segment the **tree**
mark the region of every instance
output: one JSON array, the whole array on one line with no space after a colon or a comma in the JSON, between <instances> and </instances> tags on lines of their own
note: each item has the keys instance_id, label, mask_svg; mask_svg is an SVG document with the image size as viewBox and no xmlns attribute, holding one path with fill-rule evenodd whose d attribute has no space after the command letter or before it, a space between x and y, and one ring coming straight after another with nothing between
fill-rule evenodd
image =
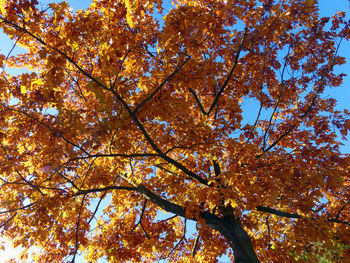
<instances>
[{"instance_id":1,"label":"tree","mask_svg":"<svg viewBox=\"0 0 350 263\"><path fill-rule=\"evenodd\" d=\"M345 255L350 239L349 155L341 153L339 148L350 127L349 110L337 111L335 99L324 96L325 87L339 87L345 74L335 74L333 66L345 64L345 59L338 54L341 42L349 39L350 30L343 11L331 17L319 17L317 0L235 0L178 0L170 12L163 11L162 0L106 0L94 1L87 10L74 12L66 2L51 4L43 10L36 0L2 0L0 10L1 29L18 45L26 49L24 55L1 54L0 103L1 233L25 248L22 256L24 260L34 245L33 260L40 262L74 262L78 253L83 252L87 261L96 262L103 257L110 262L155 262L162 259L172 262L212 262L225 253L235 262L301 262L303 253L319 242L326 251L336 250ZM260 104L253 120L247 118L242 108L244 102ZM197 222L196 234L186 235L186 225L189 219ZM17 75L7 73L5 66L28 69Z\"/></svg>"}]
</instances>

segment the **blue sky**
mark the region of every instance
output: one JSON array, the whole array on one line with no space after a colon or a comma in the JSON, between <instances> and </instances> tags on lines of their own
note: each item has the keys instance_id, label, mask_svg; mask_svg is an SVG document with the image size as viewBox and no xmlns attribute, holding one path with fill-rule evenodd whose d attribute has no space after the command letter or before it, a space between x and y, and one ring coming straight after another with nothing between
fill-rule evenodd
<instances>
[{"instance_id":1,"label":"blue sky","mask_svg":"<svg viewBox=\"0 0 350 263\"><path fill-rule=\"evenodd\" d=\"M335 69L338 73L342 72L349 75L344 78L344 82L341 87L333 88L332 89L328 88L326 91L325 96L330 97L335 97L338 101L338 108L341 109L350 108L350 42L344 41L340 49L340 55L346 57L349 62L345 65L338 67ZM341 11L350 12L350 4L349 0L320 0L319 3L321 16L329 16L335 13L340 10ZM0 31L0 47L1 53L6 55L12 47L12 42L5 36ZM84 9L90 5L90 1L86 0L69 0L68 2L75 10L80 9ZM0 263L4 260L6 255L8 256L11 255L11 249L7 247L7 250L3 255L0 251ZM350 143L345 141L345 144L342 148L342 152L346 153L350 153ZM38 1L44 6L53 1L45 0ZM20 48L15 48L14 52L20 52ZM171 6L170 5L166 5L165 8L170 10ZM76 262L84 262L80 257ZM18 252L15 250L13 256ZM190 228L194 229L194 224ZM347 17L349 20L349 13ZM55 2L62 2L60 1L54 1Z\"/></svg>"}]
</instances>

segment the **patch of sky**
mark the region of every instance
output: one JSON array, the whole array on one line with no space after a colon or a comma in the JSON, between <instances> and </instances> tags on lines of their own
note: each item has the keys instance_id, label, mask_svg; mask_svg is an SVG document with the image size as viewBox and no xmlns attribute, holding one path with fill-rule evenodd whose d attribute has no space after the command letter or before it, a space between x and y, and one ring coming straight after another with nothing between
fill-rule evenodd
<instances>
[{"instance_id":1,"label":"patch of sky","mask_svg":"<svg viewBox=\"0 0 350 263\"><path fill-rule=\"evenodd\" d=\"M18 104L18 103L21 101L17 98L14 97L10 99L9 102L9 106L13 106Z\"/></svg>"},{"instance_id":2,"label":"patch of sky","mask_svg":"<svg viewBox=\"0 0 350 263\"><path fill-rule=\"evenodd\" d=\"M43 115L49 115L54 116L56 117L59 113L59 111L55 108L49 107L47 107L43 109L42 112Z\"/></svg>"}]
</instances>

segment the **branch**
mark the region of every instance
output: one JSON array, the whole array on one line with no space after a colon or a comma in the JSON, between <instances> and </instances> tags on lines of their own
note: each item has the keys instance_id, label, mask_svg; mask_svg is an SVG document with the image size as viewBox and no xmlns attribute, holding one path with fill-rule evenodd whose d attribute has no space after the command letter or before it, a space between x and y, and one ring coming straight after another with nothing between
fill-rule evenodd
<instances>
[{"instance_id":1,"label":"branch","mask_svg":"<svg viewBox=\"0 0 350 263\"><path fill-rule=\"evenodd\" d=\"M266 222L268 234L269 240L268 249L270 249L271 245L271 234L269 222L269 216L266 217Z\"/></svg>"},{"instance_id":2,"label":"branch","mask_svg":"<svg viewBox=\"0 0 350 263\"><path fill-rule=\"evenodd\" d=\"M88 222L88 224L90 224L92 220L93 220L95 216L102 201L106 195L107 193L107 191L103 193L98 202L96 206L92 216L91 217Z\"/></svg>"},{"instance_id":3,"label":"branch","mask_svg":"<svg viewBox=\"0 0 350 263\"><path fill-rule=\"evenodd\" d=\"M281 75L281 84L280 93L276 103L273 111L270 117L269 122L264 134L263 139L263 145L262 149L266 149L265 148L267 137L267 135L272 125L274 116L278 110L280 101L281 101L283 95L285 83L284 78L284 73L287 65L286 60L285 60ZM288 57L290 53L291 46L290 45L286 56L288 59ZM277 114L276 119L278 115L279 114ZM275 124L275 121L274 122Z\"/></svg>"},{"instance_id":4,"label":"branch","mask_svg":"<svg viewBox=\"0 0 350 263\"><path fill-rule=\"evenodd\" d=\"M73 158L66 162L67 163L75 160L84 159L96 158L115 157L129 158L146 157L159 157L159 154L155 153L137 153L133 154L95 154L87 156L77 157Z\"/></svg>"},{"instance_id":5,"label":"branch","mask_svg":"<svg viewBox=\"0 0 350 263\"><path fill-rule=\"evenodd\" d=\"M216 178L220 178L219 177L221 173L220 165L219 164L217 160L215 159L213 159L213 163L215 175Z\"/></svg>"},{"instance_id":6,"label":"branch","mask_svg":"<svg viewBox=\"0 0 350 263\"><path fill-rule=\"evenodd\" d=\"M198 246L200 238L200 233L198 233L197 237L196 237L194 245L192 251L192 257L196 257L195 256Z\"/></svg>"},{"instance_id":7,"label":"branch","mask_svg":"<svg viewBox=\"0 0 350 263\"><path fill-rule=\"evenodd\" d=\"M220 89L213 102L209 110L208 111L207 115L209 115L217 103L221 95L228 84L229 81L238 63L239 56L241 51L243 47L244 42L247 35L248 29L249 28L245 28L244 34L240 44L237 51L234 63L224 83Z\"/></svg>"},{"instance_id":8,"label":"branch","mask_svg":"<svg viewBox=\"0 0 350 263\"><path fill-rule=\"evenodd\" d=\"M86 103L87 101L87 100L83 93L79 83L78 80L75 79L66 68L64 69L65 71L72 80L75 84L76 83L77 86L80 92L80 94L79 94L76 92L78 96L82 98Z\"/></svg>"},{"instance_id":9,"label":"branch","mask_svg":"<svg viewBox=\"0 0 350 263\"><path fill-rule=\"evenodd\" d=\"M350 226L350 222L340 220L336 219L329 219L326 221L336 223L345 224L349 226Z\"/></svg>"},{"instance_id":10,"label":"branch","mask_svg":"<svg viewBox=\"0 0 350 263\"><path fill-rule=\"evenodd\" d=\"M18 37L15 41L15 42L12 47L8 54L7 55L5 59L5 61L9 58L11 54L17 45L18 42L25 33L23 32L22 34L18 36Z\"/></svg>"},{"instance_id":11,"label":"branch","mask_svg":"<svg viewBox=\"0 0 350 263\"><path fill-rule=\"evenodd\" d=\"M0 225L0 229L6 226L17 214L17 212L15 213L8 219Z\"/></svg>"},{"instance_id":12,"label":"branch","mask_svg":"<svg viewBox=\"0 0 350 263\"><path fill-rule=\"evenodd\" d=\"M338 212L335 218L336 219L338 219L341 213L350 202L350 200L348 200L341 208Z\"/></svg>"},{"instance_id":13,"label":"branch","mask_svg":"<svg viewBox=\"0 0 350 263\"><path fill-rule=\"evenodd\" d=\"M162 198L146 188L145 186L141 184L137 187L137 191L143 195L149 200L156 204L163 209L168 212L178 215L182 217L185 217L185 209L181 206L166 200Z\"/></svg>"},{"instance_id":14,"label":"branch","mask_svg":"<svg viewBox=\"0 0 350 263\"><path fill-rule=\"evenodd\" d=\"M292 218L296 218L298 219L302 217L299 214L295 213L291 213L285 212L275 209L268 207L262 206L258 206L257 209L258 211L265 212L279 216L283 217Z\"/></svg>"},{"instance_id":15,"label":"branch","mask_svg":"<svg viewBox=\"0 0 350 263\"><path fill-rule=\"evenodd\" d=\"M195 91L191 88L189 88L190 93L194 96L195 99L198 106L199 106L200 110L203 113L201 114L207 115L210 113L206 112L200 100Z\"/></svg>"},{"instance_id":16,"label":"branch","mask_svg":"<svg viewBox=\"0 0 350 263\"><path fill-rule=\"evenodd\" d=\"M187 225L187 220L185 217L184 222L184 227L183 234L181 238L171 250L166 257L162 258L163 260L170 257L170 256L175 250L182 242L185 238Z\"/></svg>"},{"instance_id":17,"label":"branch","mask_svg":"<svg viewBox=\"0 0 350 263\"><path fill-rule=\"evenodd\" d=\"M146 130L136 115L131 109L127 103L120 96L120 95L113 90L114 91L112 91L117 100L119 100L123 105L126 109L146 139L147 141L152 147L159 155L160 157L166 161L182 171L186 174L191 178L194 179L200 183L205 185L207 186L208 185L208 181L202 178L193 172L191 171L181 164L165 154L155 143Z\"/></svg>"},{"instance_id":18,"label":"branch","mask_svg":"<svg viewBox=\"0 0 350 263\"><path fill-rule=\"evenodd\" d=\"M142 219L144 215L146 206L148 200L146 199L145 199L142 209L139 221L138 222L133 228L131 231L132 233L135 230L138 225L141 225L141 227L149 240L150 237L149 234L147 232L144 227L142 223Z\"/></svg>"},{"instance_id":19,"label":"branch","mask_svg":"<svg viewBox=\"0 0 350 263\"><path fill-rule=\"evenodd\" d=\"M17 170L19 169L14 168L14 169L18 175L26 184L27 185L31 186L33 188L39 192L42 196L44 196L43 192L38 188L39 187L35 185L21 175L21 173ZM0 142L0 146L3 150L6 156L6 158L10 161L11 158L10 157L8 154L6 149L2 143L3 142Z\"/></svg>"},{"instance_id":20,"label":"branch","mask_svg":"<svg viewBox=\"0 0 350 263\"><path fill-rule=\"evenodd\" d=\"M1 16L0 15L0 19L4 22L11 25L17 29L29 35L38 41L43 45L48 47L59 53L61 55L77 68L81 73L94 82L99 86L104 89L110 91L110 89L105 86L96 79L90 74L83 69L71 58L66 54L53 46L52 46L48 44L42 39L30 32L26 29L8 20Z\"/></svg>"},{"instance_id":21,"label":"branch","mask_svg":"<svg viewBox=\"0 0 350 263\"><path fill-rule=\"evenodd\" d=\"M188 62L191 57L189 57L177 68L166 78L163 81L148 97L144 100L134 109L133 113L136 114L139 109L146 103L153 98L156 93L168 82L171 78L179 72L184 65Z\"/></svg>"},{"instance_id":22,"label":"branch","mask_svg":"<svg viewBox=\"0 0 350 263\"><path fill-rule=\"evenodd\" d=\"M70 183L73 187L79 191L81 190L73 181L64 175L59 171L56 172L65 180Z\"/></svg>"},{"instance_id":23,"label":"branch","mask_svg":"<svg viewBox=\"0 0 350 263\"><path fill-rule=\"evenodd\" d=\"M297 213L291 213L285 212L275 209L263 206L258 206L256 209L261 212L265 212L279 216L289 218L299 219L302 217ZM350 222L342 221L336 218L334 219L329 219L326 221L331 222L345 224L350 225ZM315 219L317 218L313 218L311 219Z\"/></svg>"},{"instance_id":24,"label":"branch","mask_svg":"<svg viewBox=\"0 0 350 263\"><path fill-rule=\"evenodd\" d=\"M35 203L31 203L27 205L23 206L19 208L16 208L4 211L0 211L0 215L1 214L9 213L21 210L23 210L32 206L36 203L34 202Z\"/></svg>"},{"instance_id":25,"label":"branch","mask_svg":"<svg viewBox=\"0 0 350 263\"><path fill-rule=\"evenodd\" d=\"M109 186L101 188L88 189L84 190L80 190L73 194L72 196L76 196L85 195L92 193L104 192L110 190L119 190L134 191L138 191L138 189L137 187L119 186Z\"/></svg>"}]
</instances>

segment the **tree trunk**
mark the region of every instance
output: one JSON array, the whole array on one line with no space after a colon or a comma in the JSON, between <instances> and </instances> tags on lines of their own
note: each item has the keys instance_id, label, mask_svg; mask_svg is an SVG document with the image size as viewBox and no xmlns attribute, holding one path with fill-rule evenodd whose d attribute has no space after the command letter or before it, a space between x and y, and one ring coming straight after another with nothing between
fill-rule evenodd
<instances>
[{"instance_id":1,"label":"tree trunk","mask_svg":"<svg viewBox=\"0 0 350 263\"><path fill-rule=\"evenodd\" d=\"M229 243L234 253L236 263L259 263L257 256L251 242L251 240L247 233L240 224L239 220L234 217L233 213L227 213L221 218L208 212L204 212L200 214L206 221L207 224L221 233L226 239Z\"/></svg>"},{"instance_id":2,"label":"tree trunk","mask_svg":"<svg viewBox=\"0 0 350 263\"><path fill-rule=\"evenodd\" d=\"M251 242L251 240L247 233L240 224L239 219L236 219L234 215L234 209L231 207L219 207L220 210L224 216L223 217L219 217L207 211L201 212L199 216L205 219L207 225L212 228L220 232L226 239L230 244L235 256L235 263L259 263L257 256ZM162 198L156 194L149 190L142 184L137 186L137 191L145 196L149 200L150 200L162 208L166 211L173 213L182 217L185 217L185 209L181 206L168 201ZM192 220L196 220L194 217Z\"/></svg>"}]
</instances>

